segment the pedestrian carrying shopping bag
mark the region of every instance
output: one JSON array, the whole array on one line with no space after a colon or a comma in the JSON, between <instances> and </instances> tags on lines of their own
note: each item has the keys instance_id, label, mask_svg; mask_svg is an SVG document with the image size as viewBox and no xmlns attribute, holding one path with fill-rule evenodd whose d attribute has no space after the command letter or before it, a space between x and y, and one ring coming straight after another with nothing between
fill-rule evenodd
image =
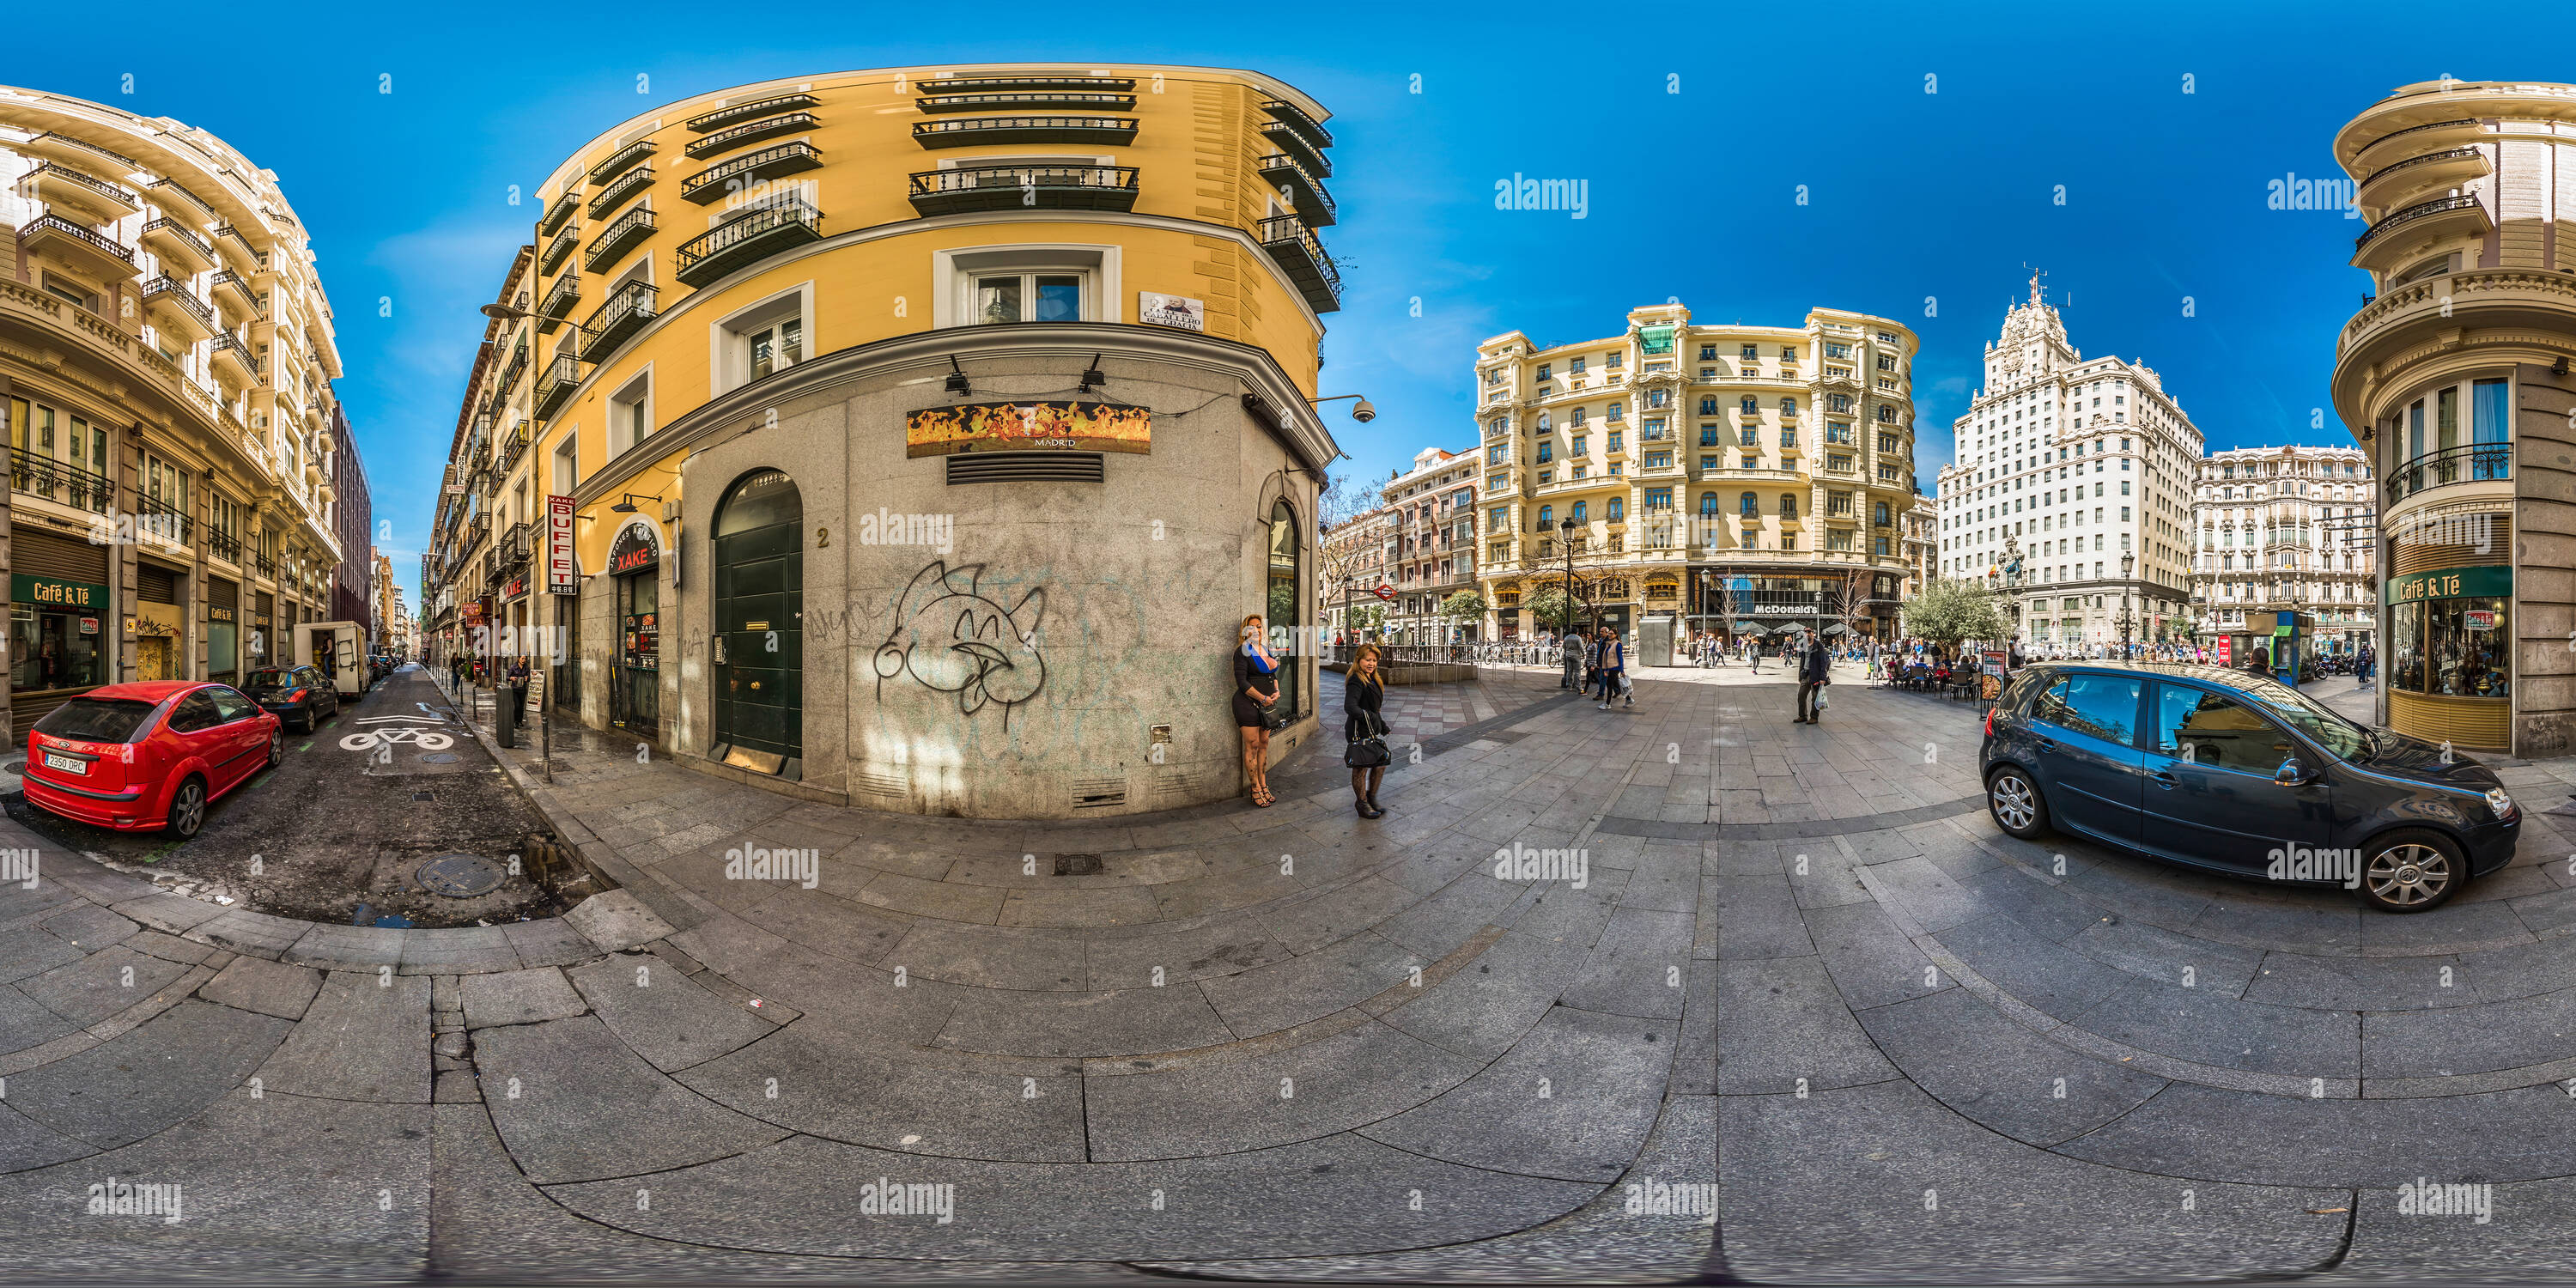
<instances>
[{"instance_id":1,"label":"pedestrian carrying shopping bag","mask_svg":"<svg viewBox=\"0 0 2576 1288\"><path fill-rule=\"evenodd\" d=\"M1829 692L1826 687L1821 686L1816 689L1813 699L1813 707L1816 712L1822 713L1828 706Z\"/></svg>"}]
</instances>

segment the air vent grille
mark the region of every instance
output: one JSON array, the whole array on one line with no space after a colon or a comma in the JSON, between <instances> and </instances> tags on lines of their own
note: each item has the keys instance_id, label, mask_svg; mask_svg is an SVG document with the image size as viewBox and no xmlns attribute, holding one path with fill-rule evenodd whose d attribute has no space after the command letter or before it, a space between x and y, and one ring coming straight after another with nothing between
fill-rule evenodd
<instances>
[{"instance_id":1,"label":"air vent grille","mask_svg":"<svg viewBox=\"0 0 2576 1288\"><path fill-rule=\"evenodd\" d=\"M954 454L944 458L947 463L946 482L950 485L992 483L1039 482L1100 483L1105 479L1102 453L1000 452Z\"/></svg>"},{"instance_id":2,"label":"air vent grille","mask_svg":"<svg viewBox=\"0 0 2576 1288\"><path fill-rule=\"evenodd\" d=\"M1124 779L1075 781L1071 786L1072 808L1079 810L1124 806L1127 798L1127 785Z\"/></svg>"}]
</instances>

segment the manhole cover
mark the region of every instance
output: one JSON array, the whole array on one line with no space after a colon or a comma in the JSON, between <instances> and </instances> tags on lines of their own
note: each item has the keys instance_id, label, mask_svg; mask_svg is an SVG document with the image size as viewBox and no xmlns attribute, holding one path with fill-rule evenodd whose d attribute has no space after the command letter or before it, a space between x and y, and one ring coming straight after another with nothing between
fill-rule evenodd
<instances>
[{"instance_id":1,"label":"manhole cover","mask_svg":"<svg viewBox=\"0 0 2576 1288\"><path fill-rule=\"evenodd\" d=\"M453 753L430 753L419 756L421 763L438 764L454 763L459 760L459 756Z\"/></svg>"},{"instance_id":2,"label":"manhole cover","mask_svg":"<svg viewBox=\"0 0 2576 1288\"><path fill-rule=\"evenodd\" d=\"M1055 856L1054 874L1063 876L1099 874L1102 870L1102 862L1099 855L1084 853L1060 853Z\"/></svg>"},{"instance_id":3,"label":"manhole cover","mask_svg":"<svg viewBox=\"0 0 2576 1288\"><path fill-rule=\"evenodd\" d=\"M490 892L502 882L502 869L491 860L472 854L450 853L435 856L423 863L415 874L419 884L434 894L454 898L470 898Z\"/></svg>"}]
</instances>

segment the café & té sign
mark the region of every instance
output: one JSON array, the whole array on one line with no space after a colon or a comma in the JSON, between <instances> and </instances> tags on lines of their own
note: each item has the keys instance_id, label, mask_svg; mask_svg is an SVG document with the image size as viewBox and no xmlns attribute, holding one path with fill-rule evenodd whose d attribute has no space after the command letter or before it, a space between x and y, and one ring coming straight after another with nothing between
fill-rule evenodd
<instances>
[{"instance_id":1,"label":"caf\u00e9 & t\u00e9 sign","mask_svg":"<svg viewBox=\"0 0 2576 1288\"><path fill-rule=\"evenodd\" d=\"M2512 569L2508 566L2479 566L2439 570L2394 578L2387 583L2385 603L2403 604L2427 599L2505 597L2512 595Z\"/></svg>"}]
</instances>

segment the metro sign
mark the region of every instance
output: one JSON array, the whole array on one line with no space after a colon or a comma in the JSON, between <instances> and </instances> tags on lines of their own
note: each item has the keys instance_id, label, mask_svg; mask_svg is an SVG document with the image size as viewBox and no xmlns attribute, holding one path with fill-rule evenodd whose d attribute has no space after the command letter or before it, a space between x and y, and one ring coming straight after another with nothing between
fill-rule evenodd
<instances>
[{"instance_id":1,"label":"metro sign","mask_svg":"<svg viewBox=\"0 0 2576 1288\"><path fill-rule=\"evenodd\" d=\"M1372 593L1378 598L1384 601L1390 601L1396 597L1396 589L1390 585L1380 584Z\"/></svg>"}]
</instances>

